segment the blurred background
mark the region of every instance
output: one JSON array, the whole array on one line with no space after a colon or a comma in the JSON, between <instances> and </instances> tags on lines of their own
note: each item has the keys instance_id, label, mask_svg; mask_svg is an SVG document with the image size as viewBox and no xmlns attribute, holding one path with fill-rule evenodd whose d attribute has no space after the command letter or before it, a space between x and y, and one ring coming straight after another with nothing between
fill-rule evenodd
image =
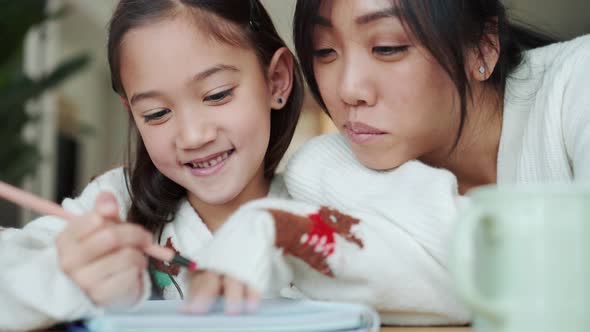
<instances>
[{"instance_id":1,"label":"blurred background","mask_svg":"<svg viewBox=\"0 0 590 332\"><path fill-rule=\"evenodd\" d=\"M22 135L24 142L39 152L38 158L9 158L11 167L22 173L12 176L16 184L49 199L59 202L65 197L75 195L80 192L92 177L121 164L126 142L127 115L111 88L106 53L106 26L117 0L54 0L40 1L18 0L0 0L1 19L6 21L9 17L20 22L24 21L9 15L7 8L33 3L46 3L51 12L66 6L68 11L29 31L24 37L22 52L0 51L0 59L12 57L11 61L2 62L3 69L20 66L29 77L37 78L55 72L56 68L62 71L43 87L31 90L31 95L41 95L30 100L26 105L26 116L20 120L28 122ZM512 16L522 22L536 26L564 40L590 32L590 0L505 0ZM304 108L303 117L298 126L296 135L286 158L299 146L310 137L333 130L329 121L311 99L307 97ZM292 47L291 26L295 0L262 0L282 35ZM0 201L0 226L19 226L36 216L30 212L24 211ZM6 116L13 120L15 110L0 100L0 122ZM4 164L0 166L0 176L5 176L6 156L17 156L13 151L5 147L1 152ZM9 23L2 21L0 27L0 39L4 41L11 32ZM9 131L0 124L0 138ZM18 144L17 140L9 140L4 145ZM0 98L14 95L0 93ZM42 94L45 88L57 86ZM0 75L0 89L4 78Z\"/></svg>"}]
</instances>

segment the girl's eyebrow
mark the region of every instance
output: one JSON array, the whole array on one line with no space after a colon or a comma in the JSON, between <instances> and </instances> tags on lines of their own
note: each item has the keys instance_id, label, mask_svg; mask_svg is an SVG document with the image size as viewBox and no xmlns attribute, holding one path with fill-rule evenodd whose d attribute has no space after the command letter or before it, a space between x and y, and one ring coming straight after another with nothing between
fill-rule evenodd
<instances>
[{"instance_id":1,"label":"girl's eyebrow","mask_svg":"<svg viewBox=\"0 0 590 332\"><path fill-rule=\"evenodd\" d=\"M226 71L235 72L239 72L240 70L236 67L231 65L219 64L218 64L195 75L191 81L201 81L211 76L220 72Z\"/></svg>"},{"instance_id":2,"label":"girl's eyebrow","mask_svg":"<svg viewBox=\"0 0 590 332\"><path fill-rule=\"evenodd\" d=\"M354 19L356 25L365 25L380 19L389 18L400 18L400 12L399 8L394 6L362 15ZM334 27L329 19L319 15L314 17L313 22L314 25L318 25L329 28Z\"/></svg>"},{"instance_id":3,"label":"girl's eyebrow","mask_svg":"<svg viewBox=\"0 0 590 332\"><path fill-rule=\"evenodd\" d=\"M205 80L207 78L218 73L226 71L235 72L241 71L235 66L222 64L219 64L204 70L196 74L190 81L193 82ZM141 100L161 97L163 95L160 91L154 90L138 93L133 95L130 100L130 105L133 105Z\"/></svg>"}]
</instances>

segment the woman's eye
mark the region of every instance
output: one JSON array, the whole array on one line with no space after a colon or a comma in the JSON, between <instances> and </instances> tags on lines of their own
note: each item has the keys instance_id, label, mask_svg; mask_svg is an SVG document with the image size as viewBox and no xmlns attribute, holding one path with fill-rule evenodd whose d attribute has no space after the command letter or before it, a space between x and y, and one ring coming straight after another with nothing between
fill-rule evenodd
<instances>
[{"instance_id":1,"label":"woman's eye","mask_svg":"<svg viewBox=\"0 0 590 332\"><path fill-rule=\"evenodd\" d=\"M409 46L377 46L372 49L374 53L385 56L398 54L404 52L408 50Z\"/></svg>"},{"instance_id":2,"label":"woman's eye","mask_svg":"<svg viewBox=\"0 0 590 332\"><path fill-rule=\"evenodd\" d=\"M160 120L161 119L169 113L171 111L168 109L162 109L160 110L150 114L144 115L144 120L146 123L152 121Z\"/></svg>"},{"instance_id":3,"label":"woman's eye","mask_svg":"<svg viewBox=\"0 0 590 332\"><path fill-rule=\"evenodd\" d=\"M329 56L334 54L336 52L332 49L328 48L323 48L325 49L318 49L313 51L313 56L316 57L321 58L325 58Z\"/></svg>"},{"instance_id":4,"label":"woman's eye","mask_svg":"<svg viewBox=\"0 0 590 332\"><path fill-rule=\"evenodd\" d=\"M234 88L231 88L205 97L204 100L206 102L210 102L217 103L221 102L229 96L233 95Z\"/></svg>"}]
</instances>

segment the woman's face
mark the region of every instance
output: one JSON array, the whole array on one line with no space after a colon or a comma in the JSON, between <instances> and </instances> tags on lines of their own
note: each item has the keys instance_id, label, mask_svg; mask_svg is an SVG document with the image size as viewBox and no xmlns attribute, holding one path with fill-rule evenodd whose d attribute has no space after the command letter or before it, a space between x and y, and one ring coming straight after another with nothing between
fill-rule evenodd
<instances>
[{"instance_id":1,"label":"woman's face","mask_svg":"<svg viewBox=\"0 0 590 332\"><path fill-rule=\"evenodd\" d=\"M426 158L448 152L455 140L458 127L460 102L452 81L444 70L423 47L414 43L412 36L407 34L391 0L327 0L322 3L313 33L314 59L314 72L322 98L336 126L346 137L359 161L369 168L380 170L392 169L409 160Z\"/></svg>"}]
</instances>

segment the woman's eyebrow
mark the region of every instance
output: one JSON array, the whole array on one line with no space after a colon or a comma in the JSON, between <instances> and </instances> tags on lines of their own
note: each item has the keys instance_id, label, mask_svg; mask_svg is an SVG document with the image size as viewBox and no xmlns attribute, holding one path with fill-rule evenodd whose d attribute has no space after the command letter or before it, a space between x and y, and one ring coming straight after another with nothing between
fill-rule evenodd
<instances>
[{"instance_id":1,"label":"woman's eyebrow","mask_svg":"<svg viewBox=\"0 0 590 332\"><path fill-rule=\"evenodd\" d=\"M368 13L360 16L355 19L355 23L358 25L364 25L372 22L378 20L386 18L399 18L401 13L398 7L394 6L388 8Z\"/></svg>"},{"instance_id":2,"label":"woman's eyebrow","mask_svg":"<svg viewBox=\"0 0 590 332\"><path fill-rule=\"evenodd\" d=\"M398 7L393 6L388 8L367 13L362 15L358 17L354 20L357 25L365 25L374 21L386 18L400 18L400 11ZM316 15L313 20L313 24L322 26L330 28L333 27L332 22L327 18L320 15Z\"/></svg>"}]
</instances>

